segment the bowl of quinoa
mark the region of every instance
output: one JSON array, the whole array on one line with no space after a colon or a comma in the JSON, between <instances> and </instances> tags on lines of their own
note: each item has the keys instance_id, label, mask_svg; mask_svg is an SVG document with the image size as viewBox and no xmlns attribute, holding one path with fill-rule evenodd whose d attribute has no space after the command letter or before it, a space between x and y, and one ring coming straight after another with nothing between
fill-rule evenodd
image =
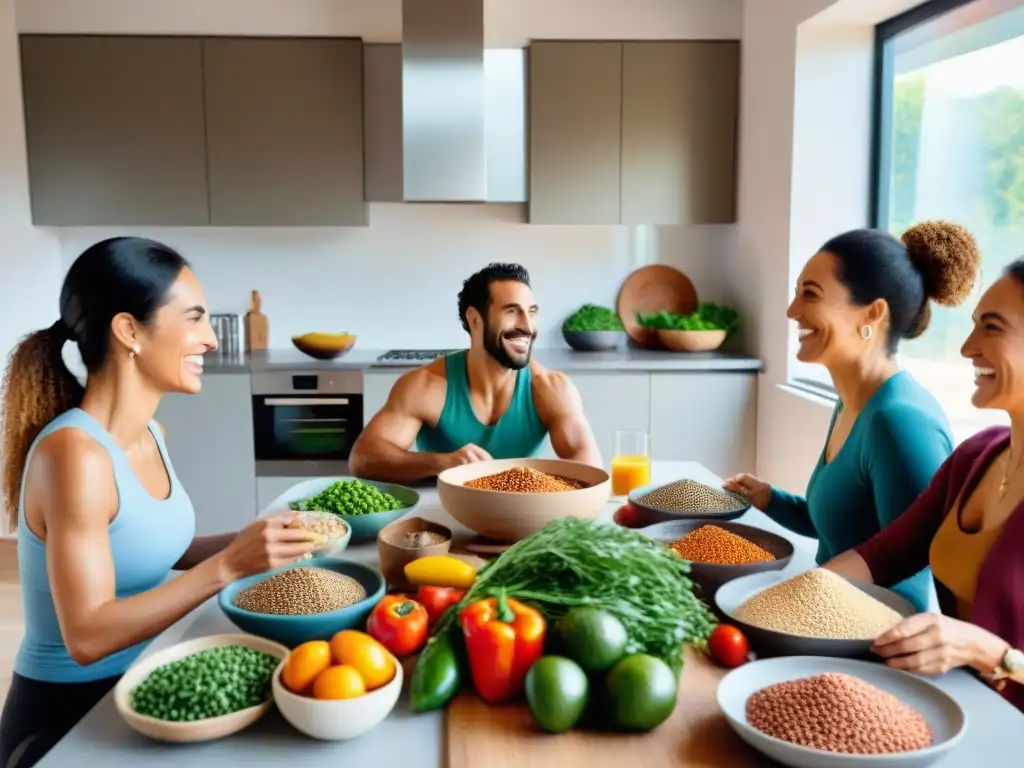
<instances>
[{"instance_id":1,"label":"bowl of quinoa","mask_svg":"<svg viewBox=\"0 0 1024 768\"><path fill-rule=\"evenodd\" d=\"M655 524L639 529L640 533L666 546L691 564L691 579L709 594L726 582L749 574L781 570L787 567L794 553L794 545L783 537L756 527L734 522L699 520L675 520Z\"/></svg>"}]
</instances>

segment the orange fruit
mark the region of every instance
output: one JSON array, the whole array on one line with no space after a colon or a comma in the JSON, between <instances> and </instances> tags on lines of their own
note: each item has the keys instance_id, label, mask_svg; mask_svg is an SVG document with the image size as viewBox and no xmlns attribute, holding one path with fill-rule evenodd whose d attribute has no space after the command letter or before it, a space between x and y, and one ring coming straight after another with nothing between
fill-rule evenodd
<instances>
[{"instance_id":1,"label":"orange fruit","mask_svg":"<svg viewBox=\"0 0 1024 768\"><path fill-rule=\"evenodd\" d=\"M355 698L366 694L366 687L362 678L359 673L354 667L346 665L330 667L319 674L314 681L312 692L314 698L332 700Z\"/></svg>"},{"instance_id":2,"label":"orange fruit","mask_svg":"<svg viewBox=\"0 0 1024 768\"><path fill-rule=\"evenodd\" d=\"M356 630L344 630L337 633L329 642L335 664L351 666L357 670L365 684L367 692L385 685L392 680L396 672L396 660L385 648L382 644L367 634Z\"/></svg>"},{"instance_id":3,"label":"orange fruit","mask_svg":"<svg viewBox=\"0 0 1024 768\"><path fill-rule=\"evenodd\" d=\"M281 682L286 688L294 693L300 694L307 691L319 675L330 667L332 658L331 647L327 641L309 641L298 646L290 653L281 674Z\"/></svg>"}]
</instances>

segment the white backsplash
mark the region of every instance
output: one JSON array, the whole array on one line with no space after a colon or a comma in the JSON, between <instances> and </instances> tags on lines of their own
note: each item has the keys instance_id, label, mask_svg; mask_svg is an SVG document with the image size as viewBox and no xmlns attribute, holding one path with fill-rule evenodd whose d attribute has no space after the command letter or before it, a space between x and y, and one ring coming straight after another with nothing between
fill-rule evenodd
<instances>
[{"instance_id":1,"label":"white backsplash","mask_svg":"<svg viewBox=\"0 0 1024 768\"><path fill-rule=\"evenodd\" d=\"M251 289L259 289L270 325L270 347L289 347L291 336L316 330L356 332L361 348L441 348L464 345L467 339L458 321L456 298L464 279L491 261L516 261L528 268L542 313L538 346L563 346L558 330L564 317L586 301L612 306L623 279L635 268L652 262L675 265L691 277L702 299L726 300L727 269L736 247L735 225L679 227L573 226L532 226L524 224L522 205L380 204L370 206L370 227L355 228L59 228L64 270L88 246L103 238L121 234L148 235L178 249L192 263L203 284L212 312L246 312Z\"/></svg>"}]
</instances>

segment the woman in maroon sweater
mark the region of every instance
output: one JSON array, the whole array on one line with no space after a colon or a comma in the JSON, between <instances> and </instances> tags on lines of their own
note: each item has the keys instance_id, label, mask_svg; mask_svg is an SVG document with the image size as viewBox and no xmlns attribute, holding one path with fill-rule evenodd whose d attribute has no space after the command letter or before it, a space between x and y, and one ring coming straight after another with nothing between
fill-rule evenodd
<instances>
[{"instance_id":1,"label":"woman in maroon sweater","mask_svg":"<svg viewBox=\"0 0 1024 768\"><path fill-rule=\"evenodd\" d=\"M1024 708L1024 567L1024 258L1015 262L983 296L974 314L974 328L961 350L975 367L976 389L971 400L978 408L1006 410L1012 426L987 428L961 444L943 464L924 493L902 515L870 540L826 563L824 567L848 577L890 586L931 565L943 614L921 613L905 620L876 640L874 650L893 667L923 674L942 674L956 667L971 667L1020 709Z\"/></svg>"}]
</instances>

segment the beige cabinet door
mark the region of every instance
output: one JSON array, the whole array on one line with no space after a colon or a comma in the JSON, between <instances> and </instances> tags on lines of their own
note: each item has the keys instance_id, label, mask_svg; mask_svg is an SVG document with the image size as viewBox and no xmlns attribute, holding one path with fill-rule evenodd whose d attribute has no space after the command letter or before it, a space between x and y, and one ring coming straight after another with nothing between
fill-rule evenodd
<instances>
[{"instance_id":1,"label":"beige cabinet door","mask_svg":"<svg viewBox=\"0 0 1024 768\"><path fill-rule=\"evenodd\" d=\"M529 52L529 222L535 224L590 225L618 224L620 220L620 161L622 90L622 44L617 42L538 41L531 44Z\"/></svg>"},{"instance_id":2,"label":"beige cabinet door","mask_svg":"<svg viewBox=\"0 0 1024 768\"><path fill-rule=\"evenodd\" d=\"M211 222L215 225L277 225L290 226L365 225L362 95L363 61L362 41L353 39L273 38L207 38L203 40Z\"/></svg>"},{"instance_id":3,"label":"beige cabinet door","mask_svg":"<svg viewBox=\"0 0 1024 768\"><path fill-rule=\"evenodd\" d=\"M34 224L63 226L120 225L203 225L209 223L204 126L201 40L190 38L22 35L21 56L31 202Z\"/></svg>"},{"instance_id":4,"label":"beige cabinet door","mask_svg":"<svg viewBox=\"0 0 1024 768\"><path fill-rule=\"evenodd\" d=\"M739 43L735 41L685 41L655 42L637 41L623 44L621 221L625 224L653 224L728 223L736 220L736 146L739 85Z\"/></svg>"}]
</instances>

